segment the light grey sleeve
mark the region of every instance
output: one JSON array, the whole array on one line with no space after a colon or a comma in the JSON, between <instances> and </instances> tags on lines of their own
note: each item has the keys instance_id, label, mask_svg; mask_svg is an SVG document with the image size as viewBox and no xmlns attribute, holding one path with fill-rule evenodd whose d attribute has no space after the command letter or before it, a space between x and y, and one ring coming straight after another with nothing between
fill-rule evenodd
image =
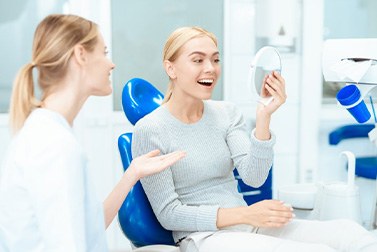
<instances>
[{"instance_id":1,"label":"light grey sleeve","mask_svg":"<svg viewBox=\"0 0 377 252\"><path fill-rule=\"evenodd\" d=\"M159 173L145 178L140 181L150 202L154 212L161 225L166 229L176 231L208 231L217 230L216 222L217 218L217 213L219 206L213 205L209 205L191 206L183 204L179 199L179 195L176 193L171 168L169 168ZM158 148L162 154L166 154L167 145L164 142L164 135L156 125L149 125L144 123L143 125L137 124L134 131L133 136L132 149L133 157L136 157Z\"/></svg>"},{"instance_id":2,"label":"light grey sleeve","mask_svg":"<svg viewBox=\"0 0 377 252\"><path fill-rule=\"evenodd\" d=\"M271 132L271 139L266 141L261 141L255 138L255 128L251 133L251 135L247 132L242 113L233 104L229 104L226 109L230 125L227 131L227 142L231 153L231 157L243 181L250 186L257 187L261 186L265 181L273 162L273 147L275 143L275 135Z\"/></svg>"}]
</instances>

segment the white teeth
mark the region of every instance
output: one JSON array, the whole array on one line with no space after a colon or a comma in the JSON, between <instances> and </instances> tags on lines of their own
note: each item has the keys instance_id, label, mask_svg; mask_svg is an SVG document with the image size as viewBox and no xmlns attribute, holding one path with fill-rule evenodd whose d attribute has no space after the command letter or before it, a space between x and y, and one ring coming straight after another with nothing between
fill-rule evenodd
<instances>
[{"instance_id":1,"label":"white teeth","mask_svg":"<svg viewBox=\"0 0 377 252\"><path fill-rule=\"evenodd\" d=\"M201 79L203 80L199 80L199 82L206 83L213 83L213 79Z\"/></svg>"}]
</instances>

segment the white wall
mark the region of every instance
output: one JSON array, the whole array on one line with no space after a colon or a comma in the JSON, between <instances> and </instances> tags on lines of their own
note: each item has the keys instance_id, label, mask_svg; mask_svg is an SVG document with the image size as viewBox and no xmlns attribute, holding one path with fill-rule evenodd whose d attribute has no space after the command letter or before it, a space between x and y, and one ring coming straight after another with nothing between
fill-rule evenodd
<instances>
[{"instance_id":1,"label":"white wall","mask_svg":"<svg viewBox=\"0 0 377 252\"><path fill-rule=\"evenodd\" d=\"M292 27L293 32L291 36L295 38L295 49L287 52L281 51L283 69L282 74L286 81L288 99L285 104L274 113L270 128L277 136L277 143L275 149L275 157L273 169L273 182L274 196L277 188L282 185L312 180L316 169L318 147L317 143L318 135L318 122L321 99L321 84L320 51L322 39L321 29L322 25L320 21L322 9L321 1L299 1L285 0L279 2L280 15L286 19L293 19L288 24L294 23L298 27ZM272 8L276 8L277 1L235 0L225 0L224 55L224 99L237 103L242 110L248 123L252 126L255 119L256 100L249 91L247 79L250 64L258 48L257 41L262 37L274 41L277 36L273 33L259 32L266 30L274 30L269 27L260 27L255 25L272 25L273 21L266 24L257 21L260 15L264 21L266 13L261 13L262 9L266 11ZM303 18L296 21L296 17Z\"/></svg>"},{"instance_id":2,"label":"white wall","mask_svg":"<svg viewBox=\"0 0 377 252\"><path fill-rule=\"evenodd\" d=\"M301 85L300 101L301 99L300 112L300 122L299 145L300 153L299 158L300 182L310 182L315 180L318 167L318 151L320 147L318 144L318 134L320 109L322 98L322 82L321 59L323 32L323 0L315 1L303 0L303 9L302 20L303 24L302 31L303 48L302 52Z\"/></svg>"}]
</instances>

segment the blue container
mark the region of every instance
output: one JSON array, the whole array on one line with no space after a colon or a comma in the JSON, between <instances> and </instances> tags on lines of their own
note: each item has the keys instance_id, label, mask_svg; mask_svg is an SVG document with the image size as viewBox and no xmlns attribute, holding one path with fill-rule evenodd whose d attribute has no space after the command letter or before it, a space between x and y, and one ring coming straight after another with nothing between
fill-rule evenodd
<instances>
[{"instance_id":1,"label":"blue container","mask_svg":"<svg viewBox=\"0 0 377 252\"><path fill-rule=\"evenodd\" d=\"M356 120L359 123L363 123L369 120L371 116L370 112L369 111L366 106L365 102L362 100L358 103L359 100L361 96L360 90L358 89L356 85L348 85L339 90L339 91L336 96L337 99L341 105L346 106L351 106L347 108L347 109ZM356 105L354 106L351 105Z\"/></svg>"}]
</instances>

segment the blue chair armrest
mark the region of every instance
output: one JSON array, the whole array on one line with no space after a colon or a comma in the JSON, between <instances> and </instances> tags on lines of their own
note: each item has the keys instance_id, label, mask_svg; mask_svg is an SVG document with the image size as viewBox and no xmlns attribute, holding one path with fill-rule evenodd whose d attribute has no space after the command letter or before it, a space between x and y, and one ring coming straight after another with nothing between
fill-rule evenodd
<instances>
[{"instance_id":1,"label":"blue chair armrest","mask_svg":"<svg viewBox=\"0 0 377 252\"><path fill-rule=\"evenodd\" d=\"M347 125L339 127L332 131L329 135L329 144L332 145L336 145L343 140L353 138L357 138L368 137L368 133L376 126L373 124L365 124L361 125L355 124L353 125Z\"/></svg>"}]
</instances>

